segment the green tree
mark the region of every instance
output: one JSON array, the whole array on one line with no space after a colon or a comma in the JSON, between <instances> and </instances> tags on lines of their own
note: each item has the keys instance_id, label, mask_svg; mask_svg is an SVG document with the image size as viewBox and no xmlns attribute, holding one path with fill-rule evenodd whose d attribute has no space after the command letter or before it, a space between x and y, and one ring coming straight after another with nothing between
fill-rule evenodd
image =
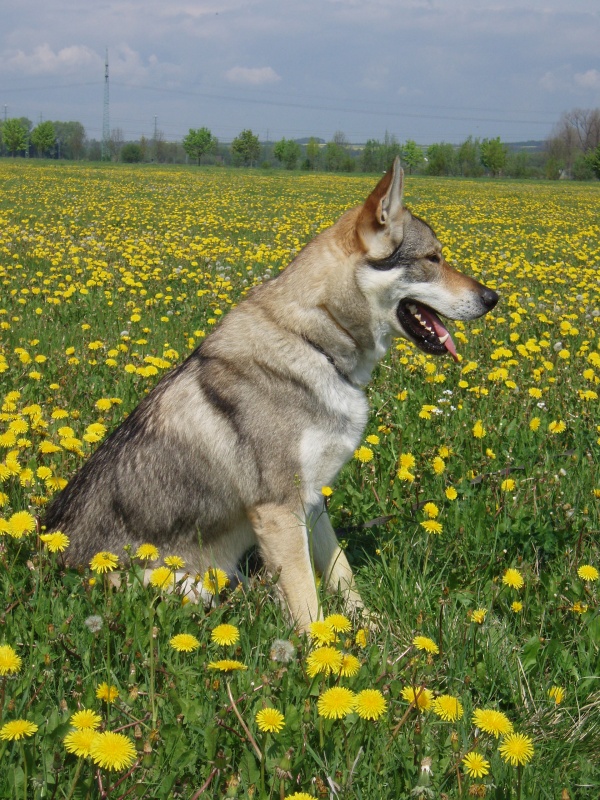
<instances>
[{"instance_id":1,"label":"green tree","mask_svg":"<svg viewBox=\"0 0 600 800\"><path fill-rule=\"evenodd\" d=\"M591 153L589 157L589 161L592 169L596 177L600 180L600 143Z\"/></svg>"},{"instance_id":2,"label":"green tree","mask_svg":"<svg viewBox=\"0 0 600 800\"><path fill-rule=\"evenodd\" d=\"M258 137L249 129L245 129L234 139L231 145L231 149L234 159L234 163L239 164L243 164L249 166L253 166L254 162L260 157L260 143Z\"/></svg>"},{"instance_id":3,"label":"green tree","mask_svg":"<svg viewBox=\"0 0 600 800\"><path fill-rule=\"evenodd\" d=\"M427 166L427 174L437 176L456 174L456 155L454 147L452 144L442 142L429 146L426 152Z\"/></svg>"},{"instance_id":4,"label":"green tree","mask_svg":"<svg viewBox=\"0 0 600 800\"><path fill-rule=\"evenodd\" d=\"M365 144L360 157L360 167L363 172L374 173L378 173L385 169L385 155L383 146L381 142L375 139L369 139Z\"/></svg>"},{"instance_id":5,"label":"green tree","mask_svg":"<svg viewBox=\"0 0 600 800\"><path fill-rule=\"evenodd\" d=\"M84 126L79 121L70 121L66 122L54 121L53 126L55 131L57 151L58 158L62 158L78 160L82 157L86 141L86 135Z\"/></svg>"},{"instance_id":6,"label":"green tree","mask_svg":"<svg viewBox=\"0 0 600 800\"><path fill-rule=\"evenodd\" d=\"M285 167L285 168L290 170L295 168L301 156L301 147L297 142L283 138L274 145L273 152L275 156Z\"/></svg>"},{"instance_id":7,"label":"green tree","mask_svg":"<svg viewBox=\"0 0 600 800\"><path fill-rule=\"evenodd\" d=\"M502 171L506 165L507 157L507 152L506 147L501 143L500 136L493 139L484 139L481 144L480 149L480 160L484 167L489 170L494 177L498 176Z\"/></svg>"},{"instance_id":8,"label":"green tree","mask_svg":"<svg viewBox=\"0 0 600 800\"><path fill-rule=\"evenodd\" d=\"M189 133L183 140L183 147L188 156L197 160L197 164L200 165L202 156L215 150L218 142L207 127L203 127L198 129L189 129Z\"/></svg>"},{"instance_id":9,"label":"green tree","mask_svg":"<svg viewBox=\"0 0 600 800\"><path fill-rule=\"evenodd\" d=\"M306 159L308 164L308 168L313 170L317 167L319 160L321 147L315 137L311 137L308 142L306 146Z\"/></svg>"},{"instance_id":10,"label":"green tree","mask_svg":"<svg viewBox=\"0 0 600 800\"><path fill-rule=\"evenodd\" d=\"M470 135L459 147L457 154L458 169L461 175L468 177L477 177L483 174L483 169L480 159L480 144L479 139L474 139Z\"/></svg>"},{"instance_id":11,"label":"green tree","mask_svg":"<svg viewBox=\"0 0 600 800\"><path fill-rule=\"evenodd\" d=\"M7 150L11 153L13 157L19 152L25 149L27 141L27 131L20 119L10 118L5 121L2 128L2 132L4 144Z\"/></svg>"},{"instance_id":12,"label":"green tree","mask_svg":"<svg viewBox=\"0 0 600 800\"><path fill-rule=\"evenodd\" d=\"M412 174L413 169L417 169L423 162L424 158L422 150L414 140L407 140L402 149L401 157L403 162L407 165L409 174Z\"/></svg>"},{"instance_id":13,"label":"green tree","mask_svg":"<svg viewBox=\"0 0 600 800\"><path fill-rule=\"evenodd\" d=\"M54 146L56 139L56 135L53 123L49 121L45 121L39 123L34 129L31 134L31 141L40 156L47 154Z\"/></svg>"},{"instance_id":14,"label":"green tree","mask_svg":"<svg viewBox=\"0 0 600 800\"><path fill-rule=\"evenodd\" d=\"M125 163L140 163L143 159L143 151L141 145L137 143L128 142L121 148L120 155L121 160Z\"/></svg>"}]
</instances>

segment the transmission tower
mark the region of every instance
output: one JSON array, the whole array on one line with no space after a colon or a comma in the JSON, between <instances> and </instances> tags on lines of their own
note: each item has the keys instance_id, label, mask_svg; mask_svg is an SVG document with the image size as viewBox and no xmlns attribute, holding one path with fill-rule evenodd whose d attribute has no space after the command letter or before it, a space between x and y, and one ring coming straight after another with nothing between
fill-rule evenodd
<instances>
[{"instance_id":1,"label":"transmission tower","mask_svg":"<svg viewBox=\"0 0 600 800\"><path fill-rule=\"evenodd\" d=\"M109 111L109 75L108 52L106 48L105 71L104 96L103 117L102 143L101 150L101 157L103 161L110 160L110 134Z\"/></svg>"}]
</instances>

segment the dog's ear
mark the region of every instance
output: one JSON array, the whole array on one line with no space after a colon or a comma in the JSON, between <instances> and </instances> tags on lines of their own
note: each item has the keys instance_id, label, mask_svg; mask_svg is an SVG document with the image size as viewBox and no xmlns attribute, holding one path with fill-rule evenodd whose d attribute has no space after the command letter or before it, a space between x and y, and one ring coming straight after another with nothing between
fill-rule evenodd
<instances>
[{"instance_id":1,"label":"dog's ear","mask_svg":"<svg viewBox=\"0 0 600 800\"><path fill-rule=\"evenodd\" d=\"M382 233L387 233L397 246L402 238L401 218L402 214L403 179L404 174L400 164L400 158L396 157L391 168L382 178L366 200L361 211L359 219L359 231L364 242L369 250L372 243L373 235L377 236Z\"/></svg>"}]
</instances>

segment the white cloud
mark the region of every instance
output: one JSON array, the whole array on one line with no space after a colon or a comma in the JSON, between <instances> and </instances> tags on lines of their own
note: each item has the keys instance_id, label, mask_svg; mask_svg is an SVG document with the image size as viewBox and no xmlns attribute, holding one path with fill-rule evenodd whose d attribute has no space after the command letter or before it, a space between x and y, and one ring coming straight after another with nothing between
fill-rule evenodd
<instances>
[{"instance_id":1,"label":"white cloud","mask_svg":"<svg viewBox=\"0 0 600 800\"><path fill-rule=\"evenodd\" d=\"M48 44L43 44L36 47L32 52L28 54L22 50L11 50L7 52L0 58L0 62L5 69L20 72L27 75L58 74L68 74L76 72L91 65L97 66L101 63L101 59L92 49L83 45L72 45L61 49L55 52Z\"/></svg>"},{"instance_id":2,"label":"white cloud","mask_svg":"<svg viewBox=\"0 0 600 800\"><path fill-rule=\"evenodd\" d=\"M250 68L246 67L233 67L226 72L225 76L227 80L233 83L256 86L266 84L276 83L282 79L271 67Z\"/></svg>"},{"instance_id":3,"label":"white cloud","mask_svg":"<svg viewBox=\"0 0 600 800\"><path fill-rule=\"evenodd\" d=\"M575 73L575 83L580 87L586 89L596 90L600 89L600 71L591 68L584 73Z\"/></svg>"}]
</instances>

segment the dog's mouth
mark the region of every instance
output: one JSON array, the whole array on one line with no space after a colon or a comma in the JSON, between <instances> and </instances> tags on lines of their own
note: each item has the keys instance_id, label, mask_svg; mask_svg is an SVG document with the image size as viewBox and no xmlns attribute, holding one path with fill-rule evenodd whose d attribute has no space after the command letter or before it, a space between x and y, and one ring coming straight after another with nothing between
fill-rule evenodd
<instances>
[{"instance_id":1,"label":"dog's mouth","mask_svg":"<svg viewBox=\"0 0 600 800\"><path fill-rule=\"evenodd\" d=\"M442 355L448 352L456 362L458 360L456 348L450 334L443 324L435 311L431 308L421 303L411 299L403 299L397 306L396 314L398 319L409 339L425 352L434 355Z\"/></svg>"}]
</instances>

